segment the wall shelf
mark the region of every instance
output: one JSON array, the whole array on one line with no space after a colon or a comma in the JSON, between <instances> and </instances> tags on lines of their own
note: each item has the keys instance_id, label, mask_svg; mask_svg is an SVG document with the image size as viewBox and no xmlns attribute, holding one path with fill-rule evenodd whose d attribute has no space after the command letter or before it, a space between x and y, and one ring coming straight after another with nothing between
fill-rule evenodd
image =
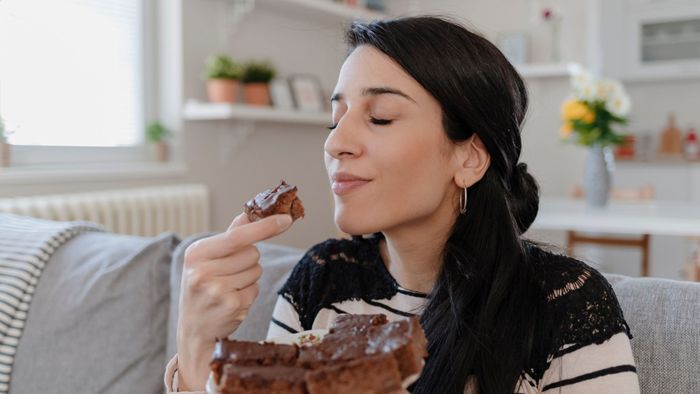
<instances>
[{"instance_id":1,"label":"wall shelf","mask_svg":"<svg viewBox=\"0 0 700 394\"><path fill-rule=\"evenodd\" d=\"M294 124L319 125L329 125L331 122L332 114L325 112L308 112L293 110L288 110L276 109L272 107L258 107L239 104L213 103L195 101L191 100L186 103L183 116L185 120L239 120Z\"/></svg>"},{"instance_id":2,"label":"wall shelf","mask_svg":"<svg viewBox=\"0 0 700 394\"><path fill-rule=\"evenodd\" d=\"M517 70L523 78L545 78L566 77L570 77L570 69L575 63L532 63L530 64L520 64L515 66Z\"/></svg>"},{"instance_id":3,"label":"wall shelf","mask_svg":"<svg viewBox=\"0 0 700 394\"><path fill-rule=\"evenodd\" d=\"M366 21L386 18L387 14L359 7L351 7L334 3L328 0L256 0L260 6L271 7L280 12L285 14L301 12L308 16L320 18L334 18L342 21L361 20Z\"/></svg>"}]
</instances>

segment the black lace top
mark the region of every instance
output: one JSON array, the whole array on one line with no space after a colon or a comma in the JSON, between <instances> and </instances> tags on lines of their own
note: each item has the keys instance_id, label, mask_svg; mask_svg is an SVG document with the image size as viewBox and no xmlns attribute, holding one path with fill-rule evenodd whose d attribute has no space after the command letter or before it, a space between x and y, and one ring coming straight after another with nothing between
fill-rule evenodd
<instances>
[{"instance_id":1,"label":"black lace top","mask_svg":"<svg viewBox=\"0 0 700 394\"><path fill-rule=\"evenodd\" d=\"M401 287L386 269L379 252L379 236L371 236L366 238L340 239L330 239L311 248L294 268L288 280L279 293L281 297L273 315L273 324L292 332L324 327L327 313L358 313L358 303L387 310L389 314L404 315L416 312L403 310L395 304L400 297L427 298L425 294L415 293ZM542 338L546 352L526 371L531 385L538 385L555 359L589 346L601 344L617 334L622 333L626 335L623 341L630 360L612 363L625 364L627 372L634 370L629 341L632 337L613 289L601 273L581 261L528 244L531 252L533 264L537 264L552 313L559 328L555 337ZM279 303L285 303L289 311L286 315Z\"/></svg>"}]
</instances>

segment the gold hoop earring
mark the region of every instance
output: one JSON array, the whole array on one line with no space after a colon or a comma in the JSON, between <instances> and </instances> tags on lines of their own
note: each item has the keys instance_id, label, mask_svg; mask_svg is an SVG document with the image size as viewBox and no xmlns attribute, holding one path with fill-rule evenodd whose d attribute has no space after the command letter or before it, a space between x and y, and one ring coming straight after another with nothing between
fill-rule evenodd
<instances>
[{"instance_id":1,"label":"gold hoop earring","mask_svg":"<svg viewBox=\"0 0 700 394\"><path fill-rule=\"evenodd\" d=\"M467 187L464 187L463 189L463 193L460 197L460 214L464 214L466 213L467 203Z\"/></svg>"}]
</instances>

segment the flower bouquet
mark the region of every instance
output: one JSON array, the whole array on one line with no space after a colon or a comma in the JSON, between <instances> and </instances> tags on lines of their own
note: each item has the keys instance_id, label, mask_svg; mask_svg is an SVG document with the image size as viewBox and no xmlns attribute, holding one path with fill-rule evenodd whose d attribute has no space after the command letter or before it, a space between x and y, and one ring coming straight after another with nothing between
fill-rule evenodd
<instances>
[{"instance_id":1,"label":"flower bouquet","mask_svg":"<svg viewBox=\"0 0 700 394\"><path fill-rule=\"evenodd\" d=\"M610 193L612 172L614 168L614 159L611 147L623 143L625 137L615 130L615 125L627 125L627 118L631 105L630 99L621 83L612 79L596 78L591 73L579 66L574 66L571 70L571 81L572 93L564 102L561 109L561 116L563 123L559 132L563 140L572 141L589 148L584 180L587 200L590 206L603 206L607 204Z\"/></svg>"}]
</instances>

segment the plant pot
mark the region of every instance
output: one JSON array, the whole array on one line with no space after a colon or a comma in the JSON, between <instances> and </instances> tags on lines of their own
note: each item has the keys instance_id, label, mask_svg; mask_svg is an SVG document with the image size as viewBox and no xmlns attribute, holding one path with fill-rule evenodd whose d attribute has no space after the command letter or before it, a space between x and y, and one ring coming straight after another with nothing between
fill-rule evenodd
<instances>
[{"instance_id":1,"label":"plant pot","mask_svg":"<svg viewBox=\"0 0 700 394\"><path fill-rule=\"evenodd\" d=\"M614 156L611 148L595 145L588 150L585 166L584 177L584 187L587 204L592 207L603 207L608 204L611 192L612 178L612 174L614 170Z\"/></svg>"},{"instance_id":2,"label":"plant pot","mask_svg":"<svg viewBox=\"0 0 700 394\"><path fill-rule=\"evenodd\" d=\"M265 83L245 83L244 86L244 90L245 102L250 105L265 106L270 106L269 84Z\"/></svg>"},{"instance_id":3,"label":"plant pot","mask_svg":"<svg viewBox=\"0 0 700 394\"><path fill-rule=\"evenodd\" d=\"M216 103L234 103L238 101L237 98L239 82L240 81L227 79L211 79L207 81L207 89L209 101Z\"/></svg>"},{"instance_id":4,"label":"plant pot","mask_svg":"<svg viewBox=\"0 0 700 394\"><path fill-rule=\"evenodd\" d=\"M11 162L11 155L10 144L9 144L5 142L0 142L0 167L9 167Z\"/></svg>"},{"instance_id":5,"label":"plant pot","mask_svg":"<svg viewBox=\"0 0 700 394\"><path fill-rule=\"evenodd\" d=\"M150 144L151 155L153 159L157 162L163 163L168 161L169 155L169 145L164 141L160 141L158 142Z\"/></svg>"}]
</instances>

